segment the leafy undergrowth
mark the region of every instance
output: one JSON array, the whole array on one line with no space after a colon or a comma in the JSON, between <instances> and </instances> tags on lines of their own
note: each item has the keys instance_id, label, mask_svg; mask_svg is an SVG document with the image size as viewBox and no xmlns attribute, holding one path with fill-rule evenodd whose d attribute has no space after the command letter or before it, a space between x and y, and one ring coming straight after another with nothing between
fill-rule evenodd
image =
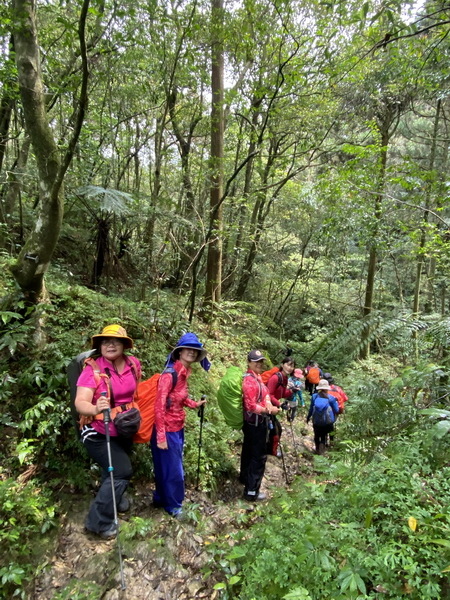
<instances>
[{"instance_id":1,"label":"leafy undergrowth","mask_svg":"<svg viewBox=\"0 0 450 600\"><path fill-rule=\"evenodd\" d=\"M158 290L148 303L131 302L124 298L103 296L82 288L53 282L51 302L31 311L8 287L10 304L0 312L0 399L3 408L0 417L0 518L1 522L0 597L39 600L129 599L306 600L426 600L450 598L448 579L450 568L448 463L450 414L446 409L448 372L443 366L427 360L406 368L388 356L357 363L341 382L352 399L344 417L338 424L340 447L325 458L312 456L311 430L298 421L284 432L286 484L282 461L270 457L264 484L271 496L269 502L254 507L243 502L235 471L238 462L240 435L227 428L215 401L215 389L227 366L243 363L247 349L260 344L264 327L258 317L246 314L242 306L224 305L220 319L211 327L197 320L193 327L206 342L213 365L208 375L198 368L191 380L192 396L208 395L201 467L201 491L194 490L198 451L198 418L195 411L188 411L185 462L188 484L185 522L176 522L150 506L151 459L147 448L136 448L132 512L123 519L121 536L127 589L121 592L116 542L103 542L84 534L83 522L90 498L88 491L99 475L89 464L73 432L65 369L72 356L85 348L92 333L111 321L124 324L137 344L135 350L148 376L161 369L169 347L189 325L185 320L184 299ZM268 354L277 355L275 343Z\"/></svg>"},{"instance_id":2,"label":"leafy undergrowth","mask_svg":"<svg viewBox=\"0 0 450 600\"><path fill-rule=\"evenodd\" d=\"M311 430L297 419L292 430L285 428L283 438L285 473L281 459L269 457L263 486L271 498L263 504L248 504L241 499L242 489L235 476L223 481L213 496L188 485L184 521L178 521L151 507L151 484L137 483L131 490L133 501L132 512L121 520L121 540L127 590L121 590L116 541L104 542L83 533L83 519L90 500L86 495L72 496L67 500L56 550L37 579L29 600L71 600L131 598L191 600L198 598L225 600L383 600L424 600L449 598L450 544L450 464L446 463L447 442L440 446L429 431L420 431L407 439L397 438L373 459L365 461L363 452L356 456L343 438L345 423L339 425L337 444L325 457L313 457ZM236 445L236 465L239 449Z\"/></svg>"},{"instance_id":3,"label":"leafy undergrowth","mask_svg":"<svg viewBox=\"0 0 450 600\"><path fill-rule=\"evenodd\" d=\"M215 557L224 568L223 598L245 600L327 600L399 599L425 600L450 598L450 465L444 457L448 450L447 440L439 449L431 442L430 431L419 431L407 438L399 438L369 463L349 459L349 453L338 454L333 461L316 457L316 467L321 474L314 482L297 480L292 493L280 492L268 508L263 519L253 525L250 531L241 530L232 537L236 545L231 549L219 543Z\"/></svg>"},{"instance_id":4,"label":"leafy undergrowth","mask_svg":"<svg viewBox=\"0 0 450 600\"><path fill-rule=\"evenodd\" d=\"M117 543L113 541L105 542L84 532L83 522L90 498L86 495L73 494L64 498L64 512L59 526L58 541L53 554L34 582L34 588L29 594L30 600L79 600L102 599L111 600L117 598L159 600L163 598L182 600L192 600L196 598L218 599L224 597L222 586L224 561L215 559L220 546L230 551L237 543L237 532L250 532L255 524L264 519L272 500L258 505L250 504L242 499L242 486L237 482L237 472L228 479L223 479L219 488L214 494L197 491L191 483L187 488L183 522L176 520L151 506L151 483L134 483L130 491L133 506L129 515L121 515L121 542L126 590L122 591L121 586ZM303 426L300 422L285 432L284 461L269 456L263 487L271 498L281 489L289 489L295 477L311 475L311 438L302 436ZM237 444L235 460L237 466L239 448Z\"/></svg>"}]
</instances>

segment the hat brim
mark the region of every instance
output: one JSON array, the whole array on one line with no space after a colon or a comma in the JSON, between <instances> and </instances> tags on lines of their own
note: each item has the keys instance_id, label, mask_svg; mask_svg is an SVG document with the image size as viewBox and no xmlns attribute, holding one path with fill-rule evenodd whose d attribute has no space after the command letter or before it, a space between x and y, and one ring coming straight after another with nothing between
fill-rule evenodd
<instances>
[{"instance_id":1,"label":"hat brim","mask_svg":"<svg viewBox=\"0 0 450 600\"><path fill-rule=\"evenodd\" d=\"M113 335L107 335L98 334L91 337L91 343L93 349L98 349L101 344L101 340L104 339L113 338L121 340L124 344L124 349L129 349L133 348L133 340L127 336Z\"/></svg>"},{"instance_id":2,"label":"hat brim","mask_svg":"<svg viewBox=\"0 0 450 600\"><path fill-rule=\"evenodd\" d=\"M174 348L171 353L171 358L174 359L173 355L177 350L186 349L190 349L195 350L199 353L195 361L193 362L201 362L207 356L207 352L206 349L193 346L189 345L182 345Z\"/></svg>"},{"instance_id":3,"label":"hat brim","mask_svg":"<svg viewBox=\"0 0 450 600\"><path fill-rule=\"evenodd\" d=\"M324 390L331 391L331 387L329 386L326 387L322 386L318 387L317 385L316 390Z\"/></svg>"}]
</instances>

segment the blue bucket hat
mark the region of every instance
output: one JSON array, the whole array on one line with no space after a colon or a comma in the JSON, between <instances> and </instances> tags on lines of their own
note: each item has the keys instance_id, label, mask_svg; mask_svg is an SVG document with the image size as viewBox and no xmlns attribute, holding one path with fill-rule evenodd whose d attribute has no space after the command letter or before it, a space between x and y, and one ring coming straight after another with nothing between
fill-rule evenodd
<instances>
[{"instance_id":1,"label":"blue bucket hat","mask_svg":"<svg viewBox=\"0 0 450 600\"><path fill-rule=\"evenodd\" d=\"M171 366L174 362L174 352L179 349L188 348L198 350L199 353L197 357L195 362L199 362L204 370L208 371L211 365L207 358L207 352L203 345L199 340L196 334L189 332L181 336L177 343L175 347L170 354L167 361L166 366Z\"/></svg>"}]
</instances>

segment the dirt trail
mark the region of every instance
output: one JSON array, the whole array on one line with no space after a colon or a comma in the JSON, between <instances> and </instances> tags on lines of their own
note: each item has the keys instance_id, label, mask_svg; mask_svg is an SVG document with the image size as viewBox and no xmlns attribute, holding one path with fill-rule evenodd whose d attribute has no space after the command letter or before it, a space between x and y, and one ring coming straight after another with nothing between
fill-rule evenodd
<instances>
[{"instance_id":1,"label":"dirt trail","mask_svg":"<svg viewBox=\"0 0 450 600\"><path fill-rule=\"evenodd\" d=\"M85 496L72 495L68 509L62 519L56 548L46 567L36 580L34 590L29 600L60 600L67 598L73 600L189 600L206 598L212 600L219 597L219 592L213 589L215 582L214 569L208 547L216 538L241 527L242 521L254 511L254 505L242 500L242 487L235 478L223 482L216 498L212 500L205 494L188 488L186 492L185 521L178 521L151 506L151 485L135 485L132 492L132 507L129 514L121 516L122 532L121 541L126 589L121 591L117 544L115 540L105 542L85 533L83 522L90 500ZM289 483L295 477L309 471L313 444L310 430L306 433L304 423L294 422L294 440L291 429L284 420L283 444L285 465ZM274 489L287 486L282 460L275 457L269 457L261 490L270 496ZM133 520L133 528L141 528L140 534L133 536L127 532L126 522L132 517L139 517ZM212 567L212 574L205 580L202 575L205 567Z\"/></svg>"}]
</instances>

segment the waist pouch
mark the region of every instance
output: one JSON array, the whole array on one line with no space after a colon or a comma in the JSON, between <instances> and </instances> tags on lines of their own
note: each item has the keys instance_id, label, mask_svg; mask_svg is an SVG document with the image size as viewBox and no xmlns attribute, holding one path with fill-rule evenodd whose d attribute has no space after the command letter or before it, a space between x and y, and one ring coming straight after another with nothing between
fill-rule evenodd
<instances>
[{"instance_id":1,"label":"waist pouch","mask_svg":"<svg viewBox=\"0 0 450 600\"><path fill-rule=\"evenodd\" d=\"M113 420L114 425L117 431L118 435L122 436L127 438L132 437L137 433L140 427L141 423L141 417L139 409L135 408L131 408L124 412L119 412Z\"/></svg>"}]
</instances>

